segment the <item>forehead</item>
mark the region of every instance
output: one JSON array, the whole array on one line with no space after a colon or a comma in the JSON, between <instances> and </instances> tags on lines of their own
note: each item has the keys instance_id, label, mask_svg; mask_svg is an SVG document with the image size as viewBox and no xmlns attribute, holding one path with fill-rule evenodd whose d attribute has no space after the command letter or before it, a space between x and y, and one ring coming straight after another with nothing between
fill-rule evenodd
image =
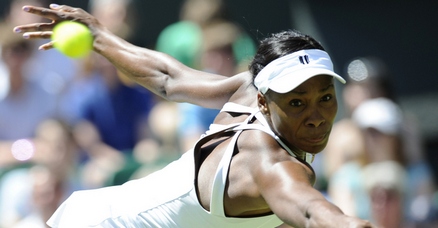
<instances>
[{"instance_id":1,"label":"forehead","mask_svg":"<svg viewBox=\"0 0 438 228\"><path fill-rule=\"evenodd\" d=\"M310 89L326 89L332 87L334 88L334 79L332 76L326 75L317 75L307 80L291 91L292 92L304 92L309 90Z\"/></svg>"},{"instance_id":2,"label":"forehead","mask_svg":"<svg viewBox=\"0 0 438 228\"><path fill-rule=\"evenodd\" d=\"M334 90L334 79L332 76L324 75L319 75L311 78L307 80L291 91L283 94L281 93L277 93L269 89L266 95L270 100L274 101L283 100L287 100L292 97L305 96L314 96L319 95L326 92Z\"/></svg>"}]
</instances>

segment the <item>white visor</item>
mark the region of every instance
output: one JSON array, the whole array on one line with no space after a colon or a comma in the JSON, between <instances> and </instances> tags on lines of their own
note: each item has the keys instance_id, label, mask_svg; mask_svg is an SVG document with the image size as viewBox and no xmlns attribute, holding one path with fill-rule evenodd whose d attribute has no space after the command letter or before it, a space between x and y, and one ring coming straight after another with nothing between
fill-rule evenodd
<instances>
[{"instance_id":1,"label":"white visor","mask_svg":"<svg viewBox=\"0 0 438 228\"><path fill-rule=\"evenodd\" d=\"M281 57L271 62L261 70L254 80L254 83L258 90L264 94L270 89L278 93L286 93L294 89L307 80L318 75L327 75L332 76L341 82L345 84L346 81L340 76L333 71L333 64L328 54L324 51L317 49L310 49L306 50L301 50Z\"/></svg>"}]
</instances>

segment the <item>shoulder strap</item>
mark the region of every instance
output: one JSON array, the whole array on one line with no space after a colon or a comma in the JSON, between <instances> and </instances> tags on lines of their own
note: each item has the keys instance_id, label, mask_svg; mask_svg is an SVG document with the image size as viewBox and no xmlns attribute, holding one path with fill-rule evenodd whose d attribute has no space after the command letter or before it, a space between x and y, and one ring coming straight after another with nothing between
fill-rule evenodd
<instances>
[{"instance_id":1,"label":"shoulder strap","mask_svg":"<svg viewBox=\"0 0 438 228\"><path fill-rule=\"evenodd\" d=\"M210 209L210 213L216 215L224 217L225 216L224 209L223 201L226 183L228 175L229 169L237 140L242 131L242 130L236 132L229 143L223 156L218 166L213 182L212 190L211 195Z\"/></svg>"},{"instance_id":2,"label":"shoulder strap","mask_svg":"<svg viewBox=\"0 0 438 228\"><path fill-rule=\"evenodd\" d=\"M261 130L272 136L282 147L284 149L292 156L300 159L304 161L310 166L314 159L314 155L310 153L305 152L305 157L300 158L280 139L272 130L269 126L266 120L259 110L258 112L253 115L260 121L261 125L259 125L253 124L249 126L256 126L257 130Z\"/></svg>"},{"instance_id":3,"label":"shoulder strap","mask_svg":"<svg viewBox=\"0 0 438 228\"><path fill-rule=\"evenodd\" d=\"M270 129L258 124L249 124L247 125L238 126L234 129L239 130L259 130L264 132L268 134L274 138L281 146L284 149L292 156L295 157L297 157L295 153L271 130Z\"/></svg>"},{"instance_id":4,"label":"shoulder strap","mask_svg":"<svg viewBox=\"0 0 438 228\"><path fill-rule=\"evenodd\" d=\"M227 102L220 111L221 112L235 113L246 114L251 114L256 112L258 110L256 109L251 107L245 106L235 103L231 102ZM230 125L224 125L212 123L211 125L210 123L209 129L200 137L203 137L207 135L213 134L216 132L220 131Z\"/></svg>"},{"instance_id":5,"label":"shoulder strap","mask_svg":"<svg viewBox=\"0 0 438 228\"><path fill-rule=\"evenodd\" d=\"M245 113L250 114L254 113L257 109L250 107L241 105L236 103L229 102L225 104L221 110L221 112L241 113Z\"/></svg>"}]
</instances>

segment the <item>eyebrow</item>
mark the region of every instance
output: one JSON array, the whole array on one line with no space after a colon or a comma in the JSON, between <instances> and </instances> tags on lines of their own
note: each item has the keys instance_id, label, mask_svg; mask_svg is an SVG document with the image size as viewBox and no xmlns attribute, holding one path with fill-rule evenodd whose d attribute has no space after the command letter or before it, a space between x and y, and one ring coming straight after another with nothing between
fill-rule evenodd
<instances>
[{"instance_id":1,"label":"eyebrow","mask_svg":"<svg viewBox=\"0 0 438 228\"><path fill-rule=\"evenodd\" d=\"M334 84L332 83L329 84L329 85L324 88L320 89L319 92L321 93L325 92L330 89L333 88L334 88ZM291 93L299 95L303 95L307 93L306 91L296 91L292 90Z\"/></svg>"},{"instance_id":2,"label":"eyebrow","mask_svg":"<svg viewBox=\"0 0 438 228\"><path fill-rule=\"evenodd\" d=\"M334 88L334 84L332 83L331 82L328 86L320 90L320 92L324 92L332 88Z\"/></svg>"}]
</instances>

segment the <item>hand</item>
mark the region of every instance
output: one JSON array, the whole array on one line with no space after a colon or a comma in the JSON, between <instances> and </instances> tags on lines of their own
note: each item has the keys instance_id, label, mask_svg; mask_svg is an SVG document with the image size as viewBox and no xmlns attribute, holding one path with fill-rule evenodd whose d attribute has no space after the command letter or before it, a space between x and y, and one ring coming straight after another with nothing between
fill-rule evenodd
<instances>
[{"instance_id":1,"label":"hand","mask_svg":"<svg viewBox=\"0 0 438 228\"><path fill-rule=\"evenodd\" d=\"M85 24L91 31L95 37L102 28L102 26L96 18L85 11L83 9L70 7L65 5L60 6L56 4L51 4L49 8L30 6L24 6L23 9L25 11L51 20L51 22L45 23L36 23L16 26L14 29L14 32L19 33L23 33L23 37L26 39L51 39L52 31L55 25L63 21L69 20L79 22ZM53 42L49 42L44 44L39 47L40 50L47 50L53 48Z\"/></svg>"}]
</instances>

